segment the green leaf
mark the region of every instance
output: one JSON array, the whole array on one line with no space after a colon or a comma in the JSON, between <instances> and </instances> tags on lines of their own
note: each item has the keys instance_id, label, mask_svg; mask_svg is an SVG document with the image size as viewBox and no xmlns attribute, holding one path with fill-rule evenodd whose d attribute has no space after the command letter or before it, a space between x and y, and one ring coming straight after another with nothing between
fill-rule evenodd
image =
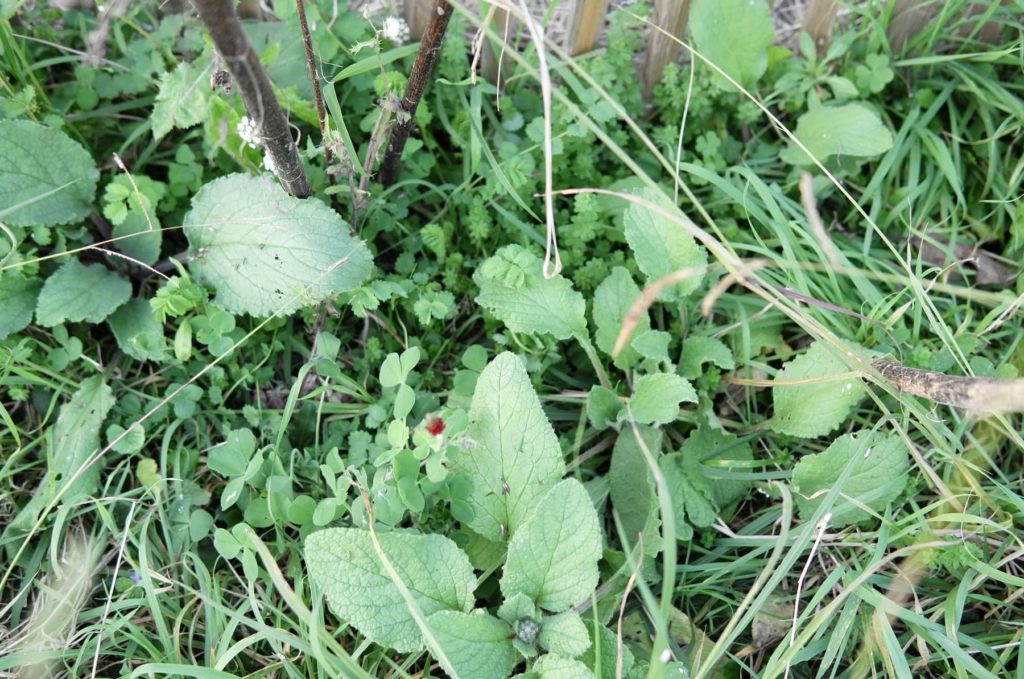
<instances>
[{"instance_id":1,"label":"green leaf","mask_svg":"<svg viewBox=\"0 0 1024 679\"><path fill-rule=\"evenodd\" d=\"M289 313L304 305L312 304L333 294L358 288L368 276L372 267L371 255L363 242L351 236L348 227L334 211L316 198L299 199L289 196L278 184L265 176L255 177L234 173L208 183L193 197L192 208L184 220L184 232L197 256L189 264L196 277L213 286L217 293L215 301L229 311L260 316Z\"/></svg>"},{"instance_id":2,"label":"green leaf","mask_svg":"<svg viewBox=\"0 0 1024 679\"><path fill-rule=\"evenodd\" d=\"M400 591L385 570L368 531L352 528L332 528L310 534L305 541L305 556L311 577L323 592L332 611L372 641L400 652L412 652L420 649L423 644L421 633ZM473 605L476 582L468 557L452 541L439 535L421 535L409 532L377 533L380 549L410 593L423 616L428 617L439 611L448 610L468 612Z\"/></svg>"},{"instance_id":3,"label":"green leaf","mask_svg":"<svg viewBox=\"0 0 1024 679\"><path fill-rule=\"evenodd\" d=\"M587 415L591 425L597 429L604 429L614 426L623 408L623 403L615 392L599 385L593 385L590 390L587 399Z\"/></svg>"},{"instance_id":4,"label":"green leaf","mask_svg":"<svg viewBox=\"0 0 1024 679\"><path fill-rule=\"evenodd\" d=\"M677 538L684 539L688 531L686 521L698 527L707 527L713 524L718 515L718 511L711 499L711 483L703 474L698 460L679 453L663 456L659 464L669 493L674 511Z\"/></svg>"},{"instance_id":5,"label":"green leaf","mask_svg":"<svg viewBox=\"0 0 1024 679\"><path fill-rule=\"evenodd\" d=\"M28 121L0 120L0 220L9 226L59 225L82 219L92 210L99 173L92 158L84 148L61 131Z\"/></svg>"},{"instance_id":6,"label":"green leaf","mask_svg":"<svg viewBox=\"0 0 1024 679\"><path fill-rule=\"evenodd\" d=\"M33 313L36 307L40 286L39 281L33 278L26 278L18 273L0 273L0 306L0 340L25 328L31 321Z\"/></svg>"},{"instance_id":7,"label":"green leaf","mask_svg":"<svg viewBox=\"0 0 1024 679\"><path fill-rule=\"evenodd\" d=\"M163 326L156 318L154 311L148 301L136 298L119 308L107 320L122 351L135 359L142 360L163 361L169 359L169 346L163 331Z\"/></svg>"},{"instance_id":8,"label":"green leaf","mask_svg":"<svg viewBox=\"0 0 1024 679\"><path fill-rule=\"evenodd\" d=\"M552 616L547 617L543 620L538 640L540 646L551 653L573 658L585 652L590 645L590 640L587 627L576 610L569 610Z\"/></svg>"},{"instance_id":9,"label":"green leaf","mask_svg":"<svg viewBox=\"0 0 1024 679\"><path fill-rule=\"evenodd\" d=\"M590 669L577 660L554 654L545 654L537 659L532 668L533 672L538 674L539 679L593 679L593 674Z\"/></svg>"},{"instance_id":10,"label":"green leaf","mask_svg":"<svg viewBox=\"0 0 1024 679\"><path fill-rule=\"evenodd\" d=\"M494 679L505 679L519 661L510 638L514 635L511 626L479 609L470 613L455 611L440 611L430 616L428 623L440 647L444 649L451 666L443 665L444 669L449 675L467 678Z\"/></svg>"},{"instance_id":11,"label":"green leaf","mask_svg":"<svg viewBox=\"0 0 1024 679\"><path fill-rule=\"evenodd\" d=\"M824 452L804 456L794 467L792 482L796 501L801 517L810 519L824 500L828 492L848 473L840 488L840 494L832 508L831 528L839 528L874 518L871 514L857 505L863 505L880 512L901 494L908 480L909 460L904 443L896 436L886 436L878 432L859 432L838 437Z\"/></svg>"},{"instance_id":12,"label":"green leaf","mask_svg":"<svg viewBox=\"0 0 1024 679\"><path fill-rule=\"evenodd\" d=\"M638 266L650 282L681 269L703 269L707 262L707 253L684 228L678 221L687 220L670 201L661 194L648 189L639 194L641 198L667 212L677 215L677 222L647 206L631 202L624 214L625 237L634 254ZM702 271L667 288L660 293L658 299L671 302L682 298L698 288L703 277Z\"/></svg>"},{"instance_id":13,"label":"green leaf","mask_svg":"<svg viewBox=\"0 0 1024 679\"><path fill-rule=\"evenodd\" d=\"M680 375L688 379L695 379L702 374L702 366L707 363L711 363L724 370L734 370L735 362L732 352L721 340L706 336L694 335L686 338L683 343L683 350L679 368Z\"/></svg>"},{"instance_id":14,"label":"green leaf","mask_svg":"<svg viewBox=\"0 0 1024 679\"><path fill-rule=\"evenodd\" d=\"M634 393L630 401L629 410L634 421L640 424L668 424L674 421L678 416L681 401L697 402L698 398L694 388L686 379L671 373L656 373L639 377L634 384Z\"/></svg>"},{"instance_id":15,"label":"green leaf","mask_svg":"<svg viewBox=\"0 0 1024 679\"><path fill-rule=\"evenodd\" d=\"M864 397L865 389L860 378L853 374L836 352L826 344L815 341L804 354L793 359L776 375L775 382L780 384L772 388L774 415L770 422L771 428L777 432L805 438L811 438L828 434L841 425L848 417L852 408Z\"/></svg>"},{"instance_id":16,"label":"green leaf","mask_svg":"<svg viewBox=\"0 0 1024 679\"><path fill-rule=\"evenodd\" d=\"M602 552L602 535L596 511L584 486L574 478L567 478L555 485L535 506L526 521L510 540L500 588L506 598L521 592L534 599L539 607L552 612L564 611L584 601L593 593L598 581L597 564Z\"/></svg>"},{"instance_id":17,"label":"green leaf","mask_svg":"<svg viewBox=\"0 0 1024 679\"><path fill-rule=\"evenodd\" d=\"M892 147L893 139L891 132L883 123L877 113L862 104L852 103L837 107L821 106L805 113L798 119L795 136L820 163L834 155L852 157L873 157L886 152ZM811 164L811 159L798 147L792 144L779 155L784 161L794 165Z\"/></svg>"},{"instance_id":18,"label":"green leaf","mask_svg":"<svg viewBox=\"0 0 1024 679\"><path fill-rule=\"evenodd\" d=\"M207 467L228 479L242 476L245 472L248 464L256 449L256 439L250 429L233 429L228 434L225 441L211 448L207 454Z\"/></svg>"},{"instance_id":19,"label":"green leaf","mask_svg":"<svg viewBox=\"0 0 1024 679\"><path fill-rule=\"evenodd\" d=\"M511 352L504 352L490 362L478 378L469 413L470 422L466 432L467 440L452 463L452 470L466 475L472 483L472 491L467 501L476 513L469 526L482 536L494 541L504 541L509 533L513 536L542 496L561 478L565 471L561 448L536 395L521 360Z\"/></svg>"},{"instance_id":20,"label":"green leaf","mask_svg":"<svg viewBox=\"0 0 1024 679\"><path fill-rule=\"evenodd\" d=\"M770 8L765 0L694 0L690 12L689 23L696 47L701 54L744 87L749 88L765 73L768 65L768 49L774 40L773 20ZM716 73L716 80L722 80Z\"/></svg>"},{"instance_id":21,"label":"green leaf","mask_svg":"<svg viewBox=\"0 0 1024 679\"><path fill-rule=\"evenodd\" d=\"M185 129L203 122L209 116L209 78L206 67L201 68L190 63L180 62L174 70L165 72L160 77L159 88L151 116L153 136L158 140L162 138L174 128Z\"/></svg>"},{"instance_id":22,"label":"green leaf","mask_svg":"<svg viewBox=\"0 0 1024 679\"><path fill-rule=\"evenodd\" d=\"M695 470L707 480L711 493L711 499L717 507L724 507L744 496L751 486L750 481L721 478L714 475L709 468L709 462L727 462L731 461L746 462L753 459L753 454L748 443L706 425L692 431L679 451L685 458L701 462ZM720 464L715 466L720 468L729 466ZM746 469L747 465L742 465L740 469Z\"/></svg>"},{"instance_id":23,"label":"green leaf","mask_svg":"<svg viewBox=\"0 0 1024 679\"><path fill-rule=\"evenodd\" d=\"M50 327L69 321L75 322L84 321L95 323L101 322L131 297L132 285L100 264L85 265L72 258L47 278L39 294L36 310L37 324Z\"/></svg>"},{"instance_id":24,"label":"green leaf","mask_svg":"<svg viewBox=\"0 0 1024 679\"><path fill-rule=\"evenodd\" d=\"M474 281L481 290L475 301L488 310L514 332L548 334L562 340L575 336L586 337L585 303L583 297L573 289L571 282L559 275L546 279L542 276L542 260L520 245L509 245L499 249L496 254L484 261L473 276Z\"/></svg>"},{"instance_id":25,"label":"green leaf","mask_svg":"<svg viewBox=\"0 0 1024 679\"><path fill-rule=\"evenodd\" d=\"M657 361L670 362L668 351L671 340L671 335L667 332L656 330L651 330L635 336L631 344L632 348L636 350L642 357Z\"/></svg>"},{"instance_id":26,"label":"green leaf","mask_svg":"<svg viewBox=\"0 0 1024 679\"><path fill-rule=\"evenodd\" d=\"M630 307L640 295L640 290L626 268L616 266L595 291L593 303L593 317L595 328L595 344L606 354L611 356L623 319ZM616 366L624 370L629 369L640 357L637 351L627 344L614 361ZM645 311L638 322L633 336L642 334L650 330L649 314Z\"/></svg>"},{"instance_id":27,"label":"green leaf","mask_svg":"<svg viewBox=\"0 0 1024 679\"><path fill-rule=\"evenodd\" d=\"M159 223L151 214L152 226L142 213L132 210L126 213L126 217L112 231L113 238L123 238L117 241L118 248L125 254L145 264L152 264L159 259L162 243L162 234Z\"/></svg>"},{"instance_id":28,"label":"green leaf","mask_svg":"<svg viewBox=\"0 0 1024 679\"><path fill-rule=\"evenodd\" d=\"M623 644L621 655L619 654L616 634L603 625L597 628L595 641L595 631L593 625L588 624L587 628L593 642L580 658L585 665L592 668L597 668L596 657L600 653L601 663L600 679L618 679L616 671L616 662L621 659L621 676L630 677L630 672L635 664L635 659L627 644Z\"/></svg>"},{"instance_id":29,"label":"green leaf","mask_svg":"<svg viewBox=\"0 0 1024 679\"><path fill-rule=\"evenodd\" d=\"M619 435L612 452L609 471L609 495L613 506L619 517L626 540L631 544L637 544L639 534L644 531L656 509L656 503L653 479L638 441L631 427L626 427ZM658 460L662 447L662 434L660 430L640 425L638 429L644 443L654 458Z\"/></svg>"}]
</instances>

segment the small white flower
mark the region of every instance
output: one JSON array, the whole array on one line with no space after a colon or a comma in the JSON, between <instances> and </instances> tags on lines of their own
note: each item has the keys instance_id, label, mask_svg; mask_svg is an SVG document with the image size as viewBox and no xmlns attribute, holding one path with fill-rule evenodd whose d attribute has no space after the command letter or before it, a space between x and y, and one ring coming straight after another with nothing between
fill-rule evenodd
<instances>
[{"instance_id":1,"label":"small white flower","mask_svg":"<svg viewBox=\"0 0 1024 679\"><path fill-rule=\"evenodd\" d=\"M239 121L236 128L238 134L247 145L251 148L255 148L261 144L257 123L247 116L243 116Z\"/></svg>"},{"instance_id":2,"label":"small white flower","mask_svg":"<svg viewBox=\"0 0 1024 679\"><path fill-rule=\"evenodd\" d=\"M381 33L384 38L396 44L403 44L410 38L410 30L409 26L405 20L399 17L393 16L389 16L384 19Z\"/></svg>"},{"instance_id":3,"label":"small white flower","mask_svg":"<svg viewBox=\"0 0 1024 679\"><path fill-rule=\"evenodd\" d=\"M276 174L276 167L271 156L270 156L269 152L264 152L262 161L263 165L267 171Z\"/></svg>"}]
</instances>

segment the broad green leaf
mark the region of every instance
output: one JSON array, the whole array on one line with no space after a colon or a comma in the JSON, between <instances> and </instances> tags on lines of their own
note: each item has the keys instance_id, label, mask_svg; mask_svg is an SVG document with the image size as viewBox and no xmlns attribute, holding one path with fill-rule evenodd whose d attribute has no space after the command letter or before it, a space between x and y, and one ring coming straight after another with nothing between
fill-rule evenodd
<instances>
[{"instance_id":1,"label":"broad green leaf","mask_svg":"<svg viewBox=\"0 0 1024 679\"><path fill-rule=\"evenodd\" d=\"M444 666L445 671L451 676L485 679L505 679L519 661L511 640L514 633L510 625L480 610L476 610L471 613L456 611L440 611L430 616L428 623L439 645L444 651L452 666Z\"/></svg>"},{"instance_id":2,"label":"broad green leaf","mask_svg":"<svg viewBox=\"0 0 1024 679\"><path fill-rule=\"evenodd\" d=\"M561 612L584 601L593 593L598 581L598 564L602 551L602 535L596 511L584 486L574 478L567 478L557 484L533 507L533 511L511 540L500 586L505 598L521 592L534 599L539 607L552 612Z\"/></svg>"},{"instance_id":3,"label":"broad green leaf","mask_svg":"<svg viewBox=\"0 0 1024 679\"><path fill-rule=\"evenodd\" d=\"M891 132L883 123L877 113L862 104L853 103L840 106L821 106L805 113L798 119L795 135L820 163L833 155L851 157L873 157L886 152L892 147L893 139ZM794 165L811 164L811 159L798 147L792 144L780 154L783 160Z\"/></svg>"},{"instance_id":4,"label":"broad green leaf","mask_svg":"<svg viewBox=\"0 0 1024 679\"><path fill-rule=\"evenodd\" d=\"M637 543L639 534L643 532L656 509L654 482L642 450L631 427L625 427L618 437L612 452L609 471L609 493L612 504L619 517L626 540L632 545ZM656 461L660 455L662 444L662 434L660 430L640 425L638 429L645 445Z\"/></svg>"},{"instance_id":5,"label":"broad green leaf","mask_svg":"<svg viewBox=\"0 0 1024 679\"><path fill-rule=\"evenodd\" d=\"M543 619L538 640L540 646L549 652L566 657L575 657L585 652L590 645L590 640L587 627L578 613L574 610L568 610Z\"/></svg>"},{"instance_id":6,"label":"broad green leaf","mask_svg":"<svg viewBox=\"0 0 1024 679\"><path fill-rule=\"evenodd\" d=\"M610 356L620 329L623 319L630 307L640 295L640 290L625 267L614 267L609 275L596 289L593 302L593 317L595 328L595 342L598 348ZM616 366L624 370L632 366L639 358L637 351L627 344L614 361ZM638 336L650 330L650 320L646 310L638 322L633 337Z\"/></svg>"},{"instance_id":7,"label":"broad green leaf","mask_svg":"<svg viewBox=\"0 0 1024 679\"><path fill-rule=\"evenodd\" d=\"M702 269L707 264L707 253L680 224L646 205L631 202L624 214L625 237L634 254L638 266L650 282L682 269L692 269L695 274L661 291L658 298L663 301L676 301L697 289L703 277ZM661 194L649 189L640 194L641 198L668 213L676 215L679 221L686 219L671 202Z\"/></svg>"},{"instance_id":8,"label":"broad green leaf","mask_svg":"<svg viewBox=\"0 0 1024 679\"><path fill-rule=\"evenodd\" d=\"M663 362L670 362L668 350L671 340L671 335L667 332L656 330L651 330L635 336L630 346L639 353L643 358Z\"/></svg>"},{"instance_id":9,"label":"broad green leaf","mask_svg":"<svg viewBox=\"0 0 1024 679\"><path fill-rule=\"evenodd\" d=\"M572 288L572 283L560 275L547 279L543 277L541 260L524 247L513 244L500 248L497 253L483 262L473 276L474 281L481 290L475 301L485 308L514 332L544 334L549 334L563 341L573 336L586 337L585 303L583 297Z\"/></svg>"},{"instance_id":10,"label":"broad green leaf","mask_svg":"<svg viewBox=\"0 0 1024 679\"><path fill-rule=\"evenodd\" d=\"M774 40L773 21L771 11L766 0L693 0L689 17L689 24L698 51L742 86L749 88L765 73L768 65L768 49Z\"/></svg>"},{"instance_id":11,"label":"broad green leaf","mask_svg":"<svg viewBox=\"0 0 1024 679\"><path fill-rule=\"evenodd\" d=\"M532 670L541 679L593 679L593 672L579 661L554 654L546 654L539 657L533 665Z\"/></svg>"},{"instance_id":12,"label":"broad green leaf","mask_svg":"<svg viewBox=\"0 0 1024 679\"><path fill-rule=\"evenodd\" d=\"M634 421L640 424L668 424L674 421L678 416L681 401L697 402L698 398L694 388L686 379L671 373L656 373L639 377L634 384L634 393L630 401L629 410Z\"/></svg>"},{"instance_id":13,"label":"broad green leaf","mask_svg":"<svg viewBox=\"0 0 1024 679\"><path fill-rule=\"evenodd\" d=\"M0 334L0 340L25 328L31 321L35 309L40 288L40 284L37 279L24 277L17 273L0 273Z\"/></svg>"},{"instance_id":14,"label":"broad green leaf","mask_svg":"<svg viewBox=\"0 0 1024 679\"><path fill-rule=\"evenodd\" d=\"M305 540L305 555L310 575L323 592L332 611L372 641L400 652L412 652L420 649L423 644L421 633L399 589L388 575L374 546L369 531L352 528L331 528L312 533ZM377 533L379 546L425 617L442 610L469 612L473 604L473 593L477 583L467 556L450 539L437 535L422 535L404 532Z\"/></svg>"},{"instance_id":15,"label":"broad green leaf","mask_svg":"<svg viewBox=\"0 0 1024 679\"><path fill-rule=\"evenodd\" d=\"M47 471L31 499L10 524L18 532L31 528L39 513L56 495L59 490L76 474L81 474L67 488L62 498L63 504L68 505L95 493L99 487L99 477L102 461L98 459L86 468L86 464L100 448L100 434L103 421L115 402L112 391L99 374L83 380L69 402L62 407L56 423L48 433Z\"/></svg>"},{"instance_id":16,"label":"broad green leaf","mask_svg":"<svg viewBox=\"0 0 1024 679\"><path fill-rule=\"evenodd\" d=\"M36 320L39 325L50 327L69 321L74 322L84 321L98 323L104 320L115 310L130 299L132 288L131 284L100 264L85 265L74 259L70 259L46 279L39 294L36 310Z\"/></svg>"},{"instance_id":17,"label":"broad green leaf","mask_svg":"<svg viewBox=\"0 0 1024 679\"><path fill-rule=\"evenodd\" d=\"M594 626L588 622L587 629L592 642L590 646L579 659L588 667L597 669L596 656L600 653L601 663L600 679L618 679L616 672L616 662L620 658L616 634L603 625L598 627L595 634ZM623 644L621 651L621 676L629 677L635 662L633 655L627 644Z\"/></svg>"},{"instance_id":18,"label":"broad green leaf","mask_svg":"<svg viewBox=\"0 0 1024 679\"><path fill-rule=\"evenodd\" d=\"M107 320L122 351L135 359L142 360L164 361L169 358L169 346L163 331L163 326L156 318L154 311L148 301L136 298L119 308Z\"/></svg>"},{"instance_id":19,"label":"broad green leaf","mask_svg":"<svg viewBox=\"0 0 1024 679\"><path fill-rule=\"evenodd\" d=\"M598 429L604 429L614 426L623 407L623 403L615 392L599 385L593 385L590 390L587 399L587 415L591 425Z\"/></svg>"},{"instance_id":20,"label":"broad green leaf","mask_svg":"<svg viewBox=\"0 0 1024 679\"><path fill-rule=\"evenodd\" d=\"M775 377L777 385L772 388L774 413L770 427L780 433L807 438L826 435L841 425L848 417L852 408L863 398L865 390L861 379L852 373L833 348L816 340L804 354L790 361Z\"/></svg>"},{"instance_id":21,"label":"broad green leaf","mask_svg":"<svg viewBox=\"0 0 1024 679\"><path fill-rule=\"evenodd\" d=\"M732 352L721 340L705 336L695 335L686 337L683 343L682 357L680 361L679 371L682 376L688 379L695 379L702 374L702 366L707 363L711 363L724 370L732 370L736 367Z\"/></svg>"},{"instance_id":22,"label":"broad green leaf","mask_svg":"<svg viewBox=\"0 0 1024 679\"><path fill-rule=\"evenodd\" d=\"M479 376L469 412L470 423L466 431L467 440L451 464L452 470L466 475L473 483L468 502L476 513L469 526L488 540L504 541L508 535L514 536L540 498L561 478L565 470L561 449L520 359L509 351L494 358Z\"/></svg>"},{"instance_id":23,"label":"broad green leaf","mask_svg":"<svg viewBox=\"0 0 1024 679\"><path fill-rule=\"evenodd\" d=\"M229 479L242 476L245 472L248 464L256 449L256 439L254 435L249 429L242 428L229 431L224 442L216 445L207 452L207 466L215 472Z\"/></svg>"},{"instance_id":24,"label":"broad green leaf","mask_svg":"<svg viewBox=\"0 0 1024 679\"><path fill-rule=\"evenodd\" d=\"M92 158L84 148L61 131L28 121L0 120L0 220L9 226L59 225L82 219L93 209L93 202L99 173Z\"/></svg>"},{"instance_id":25,"label":"broad green leaf","mask_svg":"<svg viewBox=\"0 0 1024 679\"><path fill-rule=\"evenodd\" d=\"M298 199L288 195L278 184L265 176L255 177L242 174L232 174L215 180L203 186L193 199L192 208L184 220L184 231L196 255L189 265L196 277L213 286L217 293L215 301L230 312L263 316L288 313L337 293L357 289L368 276L372 267L371 255L364 243L350 235L348 225L330 208L316 198Z\"/></svg>"},{"instance_id":26,"label":"broad green leaf","mask_svg":"<svg viewBox=\"0 0 1024 679\"><path fill-rule=\"evenodd\" d=\"M160 78L158 91L151 116L153 134L155 139L161 139L174 128L185 129L201 123L206 119L208 115L210 89L208 67L199 67L191 63L179 62L175 70L164 72Z\"/></svg>"},{"instance_id":27,"label":"broad green leaf","mask_svg":"<svg viewBox=\"0 0 1024 679\"><path fill-rule=\"evenodd\" d=\"M679 453L664 456L660 462L660 466L672 503L678 537L685 534L686 518L692 526L705 527L713 524L718 512L712 500L711 482L703 473L699 461Z\"/></svg>"},{"instance_id":28,"label":"broad green leaf","mask_svg":"<svg viewBox=\"0 0 1024 679\"><path fill-rule=\"evenodd\" d=\"M829 526L837 528L871 519L872 515L857 505L863 505L880 512L901 494L908 480L909 460L905 445L898 437L884 435L878 432L861 432L839 436L824 452L804 456L794 467L792 481L795 498L801 516L805 519L812 517L828 493L843 476L850 465L849 473L831 510L832 516Z\"/></svg>"},{"instance_id":29,"label":"broad green leaf","mask_svg":"<svg viewBox=\"0 0 1024 679\"><path fill-rule=\"evenodd\" d=\"M162 243L162 234L159 223L151 212L149 222L143 214L135 210L130 210L122 221L114 228L112 234L114 238L121 238L116 243L118 248L125 254L145 264L152 264L159 259Z\"/></svg>"},{"instance_id":30,"label":"broad green leaf","mask_svg":"<svg viewBox=\"0 0 1024 679\"><path fill-rule=\"evenodd\" d=\"M749 444L732 436L706 426L703 426L692 431L679 451L684 458L698 461L697 472L707 479L710 489L712 502L721 509L745 495L751 486L750 481L719 478L712 474L709 463L721 463L713 465L719 468L728 467L725 463L731 461L744 462L754 459Z\"/></svg>"}]
</instances>

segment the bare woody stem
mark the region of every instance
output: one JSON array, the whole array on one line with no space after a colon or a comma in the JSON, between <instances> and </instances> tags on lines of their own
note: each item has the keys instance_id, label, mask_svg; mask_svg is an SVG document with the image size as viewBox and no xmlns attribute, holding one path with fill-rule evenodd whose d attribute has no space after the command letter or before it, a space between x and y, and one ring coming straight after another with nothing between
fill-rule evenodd
<instances>
[{"instance_id":1,"label":"bare woody stem","mask_svg":"<svg viewBox=\"0 0 1024 679\"><path fill-rule=\"evenodd\" d=\"M327 140L326 127L326 115L316 69L309 30L305 12L305 0L295 0L297 12L310 79L313 89L322 142L324 146L324 166L327 173L328 183L333 184L333 177L330 173L329 169L332 163L332 152Z\"/></svg>"},{"instance_id":2,"label":"bare woody stem","mask_svg":"<svg viewBox=\"0 0 1024 679\"><path fill-rule=\"evenodd\" d=\"M415 123L415 113L436 64L440 56L446 31L453 9L448 0L435 0L429 21L423 35L411 73L392 128L380 170L380 180L383 185L388 186L393 184L397 176L404 147Z\"/></svg>"},{"instance_id":3,"label":"bare woody stem","mask_svg":"<svg viewBox=\"0 0 1024 679\"><path fill-rule=\"evenodd\" d=\"M276 99L269 80L254 50L244 34L231 0L192 0L200 17L230 73L242 97L247 113L257 124L262 142L276 169L276 174L289 194L302 198L310 196L311 190L296 149L288 123Z\"/></svg>"}]
</instances>

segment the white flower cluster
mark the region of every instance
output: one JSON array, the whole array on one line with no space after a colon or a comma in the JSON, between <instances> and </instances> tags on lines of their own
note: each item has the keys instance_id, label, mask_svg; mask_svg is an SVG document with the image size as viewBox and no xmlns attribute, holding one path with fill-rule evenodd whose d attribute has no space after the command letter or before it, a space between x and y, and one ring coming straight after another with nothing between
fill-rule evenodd
<instances>
[{"instance_id":1,"label":"white flower cluster","mask_svg":"<svg viewBox=\"0 0 1024 679\"><path fill-rule=\"evenodd\" d=\"M396 44L404 44L410 38L410 28L407 22L400 17L394 16L387 16L384 20L381 32L382 37Z\"/></svg>"},{"instance_id":2,"label":"white flower cluster","mask_svg":"<svg viewBox=\"0 0 1024 679\"><path fill-rule=\"evenodd\" d=\"M237 133L248 146L254 149L261 145L261 140L256 122L247 116L243 116L239 121L237 125Z\"/></svg>"}]
</instances>

